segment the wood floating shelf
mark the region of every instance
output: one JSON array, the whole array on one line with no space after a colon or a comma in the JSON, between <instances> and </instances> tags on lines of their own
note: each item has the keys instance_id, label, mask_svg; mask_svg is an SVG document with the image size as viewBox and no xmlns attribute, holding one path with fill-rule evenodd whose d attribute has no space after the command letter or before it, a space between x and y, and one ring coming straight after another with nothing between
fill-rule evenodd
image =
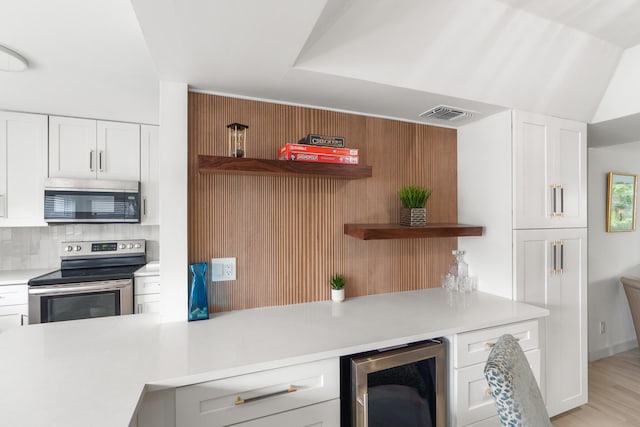
<instances>
[{"instance_id":1,"label":"wood floating shelf","mask_svg":"<svg viewBox=\"0 0 640 427\"><path fill-rule=\"evenodd\" d=\"M403 226L398 224L344 224L344 234L360 239L365 240L399 239L420 238L456 237L482 236L484 228L481 226L447 223L440 224L427 224L426 226L416 227Z\"/></svg>"},{"instance_id":2,"label":"wood floating shelf","mask_svg":"<svg viewBox=\"0 0 640 427\"><path fill-rule=\"evenodd\" d=\"M272 176L329 177L343 179L357 179L368 178L372 176L372 166L304 162L248 158L239 158L219 156L198 155L198 166L200 174L226 174Z\"/></svg>"}]
</instances>

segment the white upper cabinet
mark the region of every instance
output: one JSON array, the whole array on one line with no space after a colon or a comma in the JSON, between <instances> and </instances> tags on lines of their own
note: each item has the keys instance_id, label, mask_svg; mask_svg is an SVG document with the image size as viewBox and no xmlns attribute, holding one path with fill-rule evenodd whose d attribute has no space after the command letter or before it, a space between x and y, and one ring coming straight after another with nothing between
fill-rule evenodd
<instances>
[{"instance_id":1,"label":"white upper cabinet","mask_svg":"<svg viewBox=\"0 0 640 427\"><path fill-rule=\"evenodd\" d=\"M43 217L43 198L44 184L47 174L47 115L6 112L0 112L0 226L41 226L46 225Z\"/></svg>"},{"instance_id":2,"label":"white upper cabinet","mask_svg":"<svg viewBox=\"0 0 640 427\"><path fill-rule=\"evenodd\" d=\"M158 127L149 125L141 125L141 159L140 170L141 174L140 178L141 184L141 223L144 225L159 225L159 162Z\"/></svg>"},{"instance_id":3,"label":"white upper cabinet","mask_svg":"<svg viewBox=\"0 0 640 427\"><path fill-rule=\"evenodd\" d=\"M587 227L586 125L582 123L518 111L513 114L514 164L514 229Z\"/></svg>"},{"instance_id":4,"label":"white upper cabinet","mask_svg":"<svg viewBox=\"0 0 640 427\"><path fill-rule=\"evenodd\" d=\"M56 177L88 179L140 180L140 125L136 124L63 117L49 116L49 177Z\"/></svg>"},{"instance_id":5,"label":"white upper cabinet","mask_svg":"<svg viewBox=\"0 0 640 427\"><path fill-rule=\"evenodd\" d=\"M126 180L140 181L140 125L128 123L97 121L97 146L98 160L97 177L101 179Z\"/></svg>"}]
</instances>

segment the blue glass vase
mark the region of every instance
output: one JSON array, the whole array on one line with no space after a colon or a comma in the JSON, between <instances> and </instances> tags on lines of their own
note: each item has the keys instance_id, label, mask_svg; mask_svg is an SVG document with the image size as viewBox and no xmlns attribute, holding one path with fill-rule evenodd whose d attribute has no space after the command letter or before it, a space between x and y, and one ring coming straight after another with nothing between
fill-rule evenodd
<instances>
[{"instance_id":1,"label":"blue glass vase","mask_svg":"<svg viewBox=\"0 0 640 427\"><path fill-rule=\"evenodd\" d=\"M209 318L207 297L207 283L206 279L207 263L192 263L189 267L192 275L189 303L189 309L188 320L190 321L207 319Z\"/></svg>"}]
</instances>

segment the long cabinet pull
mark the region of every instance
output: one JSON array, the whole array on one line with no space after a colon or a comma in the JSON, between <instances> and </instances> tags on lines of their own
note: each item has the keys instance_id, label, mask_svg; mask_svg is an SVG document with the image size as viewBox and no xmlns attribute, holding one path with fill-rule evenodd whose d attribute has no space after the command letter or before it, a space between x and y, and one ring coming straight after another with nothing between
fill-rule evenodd
<instances>
[{"instance_id":1,"label":"long cabinet pull","mask_svg":"<svg viewBox=\"0 0 640 427\"><path fill-rule=\"evenodd\" d=\"M147 214L147 200L145 197L143 200L143 216L146 216Z\"/></svg>"},{"instance_id":2,"label":"long cabinet pull","mask_svg":"<svg viewBox=\"0 0 640 427\"><path fill-rule=\"evenodd\" d=\"M557 243L558 242L554 241L552 243L552 247L553 255L552 253L553 261L553 266L552 273L555 274L557 273Z\"/></svg>"},{"instance_id":3,"label":"long cabinet pull","mask_svg":"<svg viewBox=\"0 0 640 427\"><path fill-rule=\"evenodd\" d=\"M557 188L555 184L550 187L552 187L552 191L553 209L551 215L552 216L556 216L557 212Z\"/></svg>"},{"instance_id":4,"label":"long cabinet pull","mask_svg":"<svg viewBox=\"0 0 640 427\"><path fill-rule=\"evenodd\" d=\"M104 152L105 151L101 150L99 152L99 168L100 172L104 172L103 161L103 156Z\"/></svg>"},{"instance_id":5,"label":"long cabinet pull","mask_svg":"<svg viewBox=\"0 0 640 427\"><path fill-rule=\"evenodd\" d=\"M90 171L95 171L94 166L94 160L95 152L94 150L90 150L90 157L89 161L90 165Z\"/></svg>"},{"instance_id":6,"label":"long cabinet pull","mask_svg":"<svg viewBox=\"0 0 640 427\"><path fill-rule=\"evenodd\" d=\"M243 399L238 395L234 405L240 405L254 401L261 400L266 398L273 397L280 395L296 392L297 390L295 386L292 385L287 389L263 395L245 399Z\"/></svg>"},{"instance_id":7,"label":"long cabinet pull","mask_svg":"<svg viewBox=\"0 0 640 427\"><path fill-rule=\"evenodd\" d=\"M564 268L564 242L562 241L559 242L560 246L560 271L559 271L562 275Z\"/></svg>"},{"instance_id":8,"label":"long cabinet pull","mask_svg":"<svg viewBox=\"0 0 640 427\"><path fill-rule=\"evenodd\" d=\"M564 190L563 186L560 186L560 215L563 216L564 216Z\"/></svg>"},{"instance_id":9,"label":"long cabinet pull","mask_svg":"<svg viewBox=\"0 0 640 427\"><path fill-rule=\"evenodd\" d=\"M494 342L486 342L485 345L487 348L491 348L495 347L496 343ZM519 342L520 340L520 338L516 338L518 337L515 338L516 342Z\"/></svg>"}]
</instances>

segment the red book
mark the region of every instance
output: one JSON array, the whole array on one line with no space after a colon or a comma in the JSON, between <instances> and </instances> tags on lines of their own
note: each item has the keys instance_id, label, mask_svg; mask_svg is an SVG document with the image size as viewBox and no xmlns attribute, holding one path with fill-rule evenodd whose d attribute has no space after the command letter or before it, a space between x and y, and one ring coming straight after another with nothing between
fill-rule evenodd
<instances>
[{"instance_id":1,"label":"red book","mask_svg":"<svg viewBox=\"0 0 640 427\"><path fill-rule=\"evenodd\" d=\"M338 164L347 164L356 165L360 162L358 156L344 156L329 154L320 154L304 152L287 151L279 155L279 160L286 160L306 162L331 163Z\"/></svg>"},{"instance_id":2,"label":"red book","mask_svg":"<svg viewBox=\"0 0 640 427\"><path fill-rule=\"evenodd\" d=\"M348 148L340 148L320 146L307 145L299 144L289 143L281 147L278 154L282 154L287 151L304 152L319 154L329 154L347 156L358 156L358 149Z\"/></svg>"}]
</instances>

